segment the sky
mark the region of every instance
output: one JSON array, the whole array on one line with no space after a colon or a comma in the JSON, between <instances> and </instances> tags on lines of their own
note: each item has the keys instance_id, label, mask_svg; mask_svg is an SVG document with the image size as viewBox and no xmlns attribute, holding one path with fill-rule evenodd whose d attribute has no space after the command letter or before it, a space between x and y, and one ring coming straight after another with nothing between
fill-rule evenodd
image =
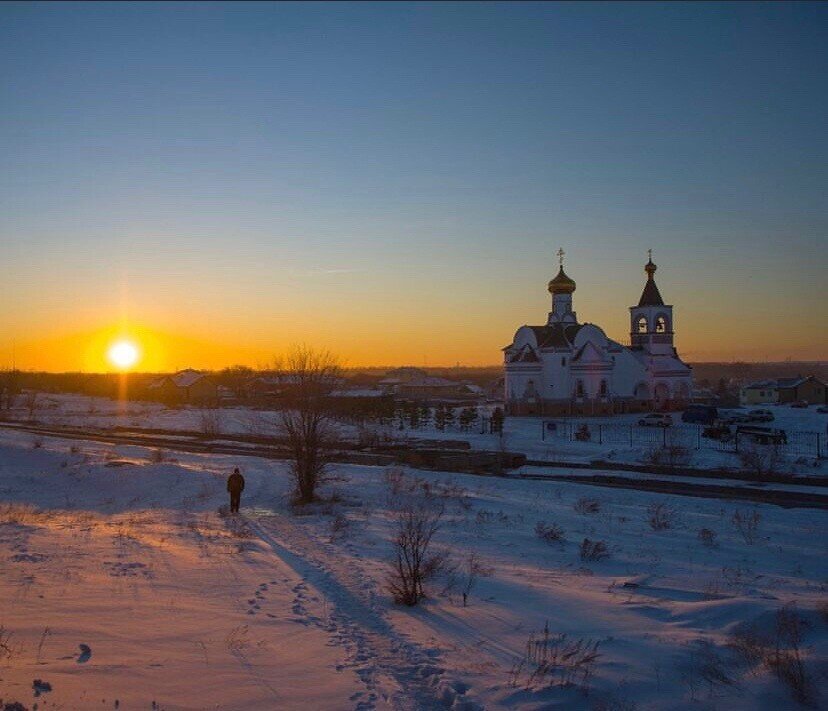
<instances>
[{"instance_id":1,"label":"sky","mask_svg":"<svg viewBox=\"0 0 828 711\"><path fill-rule=\"evenodd\" d=\"M544 323L551 304L545 285L558 271L557 249L566 250L565 270L579 284L573 300L580 320L600 324L612 339L629 342L629 311L642 291L647 250L652 248L661 294L674 307L677 348L686 361L828 359L828 5L816 3L354 4L137 4L0 4L0 368L107 370L106 349L113 339L128 337L139 345L144 370L266 364L294 343L330 349L350 365L496 365L519 325Z\"/></svg>"}]
</instances>

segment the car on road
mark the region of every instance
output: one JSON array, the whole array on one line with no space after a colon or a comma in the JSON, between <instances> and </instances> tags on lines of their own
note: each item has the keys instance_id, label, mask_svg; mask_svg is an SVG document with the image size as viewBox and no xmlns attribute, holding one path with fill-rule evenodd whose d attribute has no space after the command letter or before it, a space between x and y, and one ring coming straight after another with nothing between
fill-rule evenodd
<instances>
[{"instance_id":1,"label":"car on road","mask_svg":"<svg viewBox=\"0 0 828 711\"><path fill-rule=\"evenodd\" d=\"M751 420L748 414L743 412L727 411L720 411L720 420L728 424L737 424L750 422Z\"/></svg>"},{"instance_id":2,"label":"car on road","mask_svg":"<svg viewBox=\"0 0 828 711\"><path fill-rule=\"evenodd\" d=\"M747 417L750 422L770 422L774 421L774 414L770 410L764 409L756 409L748 412Z\"/></svg>"},{"instance_id":3,"label":"car on road","mask_svg":"<svg viewBox=\"0 0 828 711\"><path fill-rule=\"evenodd\" d=\"M797 401L790 403L790 408L805 409L809 407L809 403L808 402L804 400L799 400L801 401Z\"/></svg>"},{"instance_id":4,"label":"car on road","mask_svg":"<svg viewBox=\"0 0 828 711\"><path fill-rule=\"evenodd\" d=\"M719 417L718 411L715 406L707 405L694 404L688 406L682 414L681 418L683 422L707 425L712 425Z\"/></svg>"},{"instance_id":5,"label":"car on road","mask_svg":"<svg viewBox=\"0 0 828 711\"><path fill-rule=\"evenodd\" d=\"M639 419L638 423L640 426L661 427L670 427L672 424L672 418L670 414L656 413L650 413Z\"/></svg>"}]
</instances>

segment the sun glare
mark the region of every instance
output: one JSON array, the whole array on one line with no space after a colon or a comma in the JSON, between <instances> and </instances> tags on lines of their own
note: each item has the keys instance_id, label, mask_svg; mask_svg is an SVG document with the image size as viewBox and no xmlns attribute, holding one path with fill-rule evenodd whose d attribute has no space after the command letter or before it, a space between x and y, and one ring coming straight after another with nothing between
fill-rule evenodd
<instances>
[{"instance_id":1,"label":"sun glare","mask_svg":"<svg viewBox=\"0 0 828 711\"><path fill-rule=\"evenodd\" d=\"M122 370L127 370L137 363L139 356L139 351L136 345L132 341L126 340L119 340L111 345L108 351L108 359L114 366Z\"/></svg>"}]
</instances>

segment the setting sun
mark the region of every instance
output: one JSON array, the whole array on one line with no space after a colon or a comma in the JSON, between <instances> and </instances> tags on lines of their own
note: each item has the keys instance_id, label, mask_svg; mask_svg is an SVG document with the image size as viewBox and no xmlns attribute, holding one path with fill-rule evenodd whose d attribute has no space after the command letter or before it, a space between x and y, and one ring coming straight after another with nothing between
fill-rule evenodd
<instances>
[{"instance_id":1,"label":"setting sun","mask_svg":"<svg viewBox=\"0 0 828 711\"><path fill-rule=\"evenodd\" d=\"M137 346L132 342L128 340L120 340L111 345L108 351L108 358L111 363L118 368L125 370L130 368L135 365L139 358L139 351Z\"/></svg>"}]
</instances>

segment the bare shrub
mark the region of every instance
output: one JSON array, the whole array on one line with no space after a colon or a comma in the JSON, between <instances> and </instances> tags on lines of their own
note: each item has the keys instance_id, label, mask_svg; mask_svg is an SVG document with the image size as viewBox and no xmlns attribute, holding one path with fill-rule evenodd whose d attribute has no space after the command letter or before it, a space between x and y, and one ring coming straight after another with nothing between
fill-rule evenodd
<instances>
[{"instance_id":1,"label":"bare shrub","mask_svg":"<svg viewBox=\"0 0 828 711\"><path fill-rule=\"evenodd\" d=\"M442 508L410 505L401 510L397 516L396 536L393 542L395 559L387 579L388 588L396 603L414 607L425 596L424 583L435 575L444 559L440 556L430 555L429 548L433 537L439 528L442 515Z\"/></svg>"},{"instance_id":2,"label":"bare shrub","mask_svg":"<svg viewBox=\"0 0 828 711\"><path fill-rule=\"evenodd\" d=\"M587 514L596 514L600 512L600 502L596 499L586 497L582 497L577 500L573 506L573 508L577 513L586 515Z\"/></svg>"},{"instance_id":3,"label":"bare shrub","mask_svg":"<svg viewBox=\"0 0 828 711\"><path fill-rule=\"evenodd\" d=\"M808 623L798 614L795 605L791 603L777 610L774 628L774 646L773 651L766 663L782 682L786 684L797 701L804 704L813 700L812 682L807 673L801 651L804 633Z\"/></svg>"},{"instance_id":4,"label":"bare shrub","mask_svg":"<svg viewBox=\"0 0 828 711\"><path fill-rule=\"evenodd\" d=\"M538 521L535 527L535 533L537 537L549 543L563 543L566 539L563 529L558 525L554 523L548 524L542 521Z\"/></svg>"},{"instance_id":5,"label":"bare shrub","mask_svg":"<svg viewBox=\"0 0 828 711\"><path fill-rule=\"evenodd\" d=\"M750 511L750 512L736 509L730 521L748 545L753 545L757 539L759 526L761 521L761 516L757 510Z\"/></svg>"},{"instance_id":6,"label":"bare shrub","mask_svg":"<svg viewBox=\"0 0 828 711\"><path fill-rule=\"evenodd\" d=\"M740 445L739 450L739 458L743 469L753 474L757 479L761 479L779 471L784 463L784 458L778 445L764 445L751 442Z\"/></svg>"},{"instance_id":7,"label":"bare shrub","mask_svg":"<svg viewBox=\"0 0 828 711\"><path fill-rule=\"evenodd\" d=\"M711 642L707 640L697 640L691 649L690 656L682 677L684 684L690 688L693 696L697 687L704 683L708 688L711 697L716 687L732 687L738 685L738 666L730 655L725 655Z\"/></svg>"},{"instance_id":8,"label":"bare shrub","mask_svg":"<svg viewBox=\"0 0 828 711\"><path fill-rule=\"evenodd\" d=\"M539 637L532 633L529 638L523 655L514 665L511 671L511 684L516 687L524 673L528 676L525 683L528 688L535 685L556 685L561 687L578 686L584 690L588 691L594 668L600 656L599 649L600 641L586 638L570 638L566 633L551 636L548 621Z\"/></svg>"},{"instance_id":9,"label":"bare shrub","mask_svg":"<svg viewBox=\"0 0 828 711\"><path fill-rule=\"evenodd\" d=\"M213 438L218 436L222 433L223 421L221 410L217 408L207 408L200 411L199 416L199 430L202 435Z\"/></svg>"},{"instance_id":10,"label":"bare shrub","mask_svg":"<svg viewBox=\"0 0 828 711\"><path fill-rule=\"evenodd\" d=\"M350 521L343 514L338 514L331 520L329 531L329 540L331 543L346 537L350 529Z\"/></svg>"},{"instance_id":11,"label":"bare shrub","mask_svg":"<svg viewBox=\"0 0 828 711\"><path fill-rule=\"evenodd\" d=\"M812 704L815 700L816 694L812 679L806 668L802 652L802 647L807 623L799 614L794 604L790 603L776 610L773 629L770 634L763 634L754 626L742 626L732 633L728 644L747 665L753 667L761 663L787 686L795 700L802 704Z\"/></svg>"},{"instance_id":12,"label":"bare shrub","mask_svg":"<svg viewBox=\"0 0 828 711\"><path fill-rule=\"evenodd\" d=\"M676 514L675 508L664 502L653 502L648 506L647 511L648 522L651 528L656 531L666 530L672 528L675 522Z\"/></svg>"},{"instance_id":13,"label":"bare shrub","mask_svg":"<svg viewBox=\"0 0 828 711\"><path fill-rule=\"evenodd\" d=\"M34 421L40 404L39 399L39 393L33 390L29 390L24 392L22 400L23 400L23 405L26 410L29 421Z\"/></svg>"},{"instance_id":14,"label":"bare shrub","mask_svg":"<svg viewBox=\"0 0 828 711\"><path fill-rule=\"evenodd\" d=\"M471 553L464 561L462 565L462 589L463 607L467 607L468 597L476 585L479 578L491 576L494 570L485 566L476 553Z\"/></svg>"},{"instance_id":15,"label":"bare shrub","mask_svg":"<svg viewBox=\"0 0 828 711\"><path fill-rule=\"evenodd\" d=\"M709 548L714 548L718 546L717 535L712 529L706 528L701 528L698 532L698 539L703 545Z\"/></svg>"},{"instance_id":16,"label":"bare shrub","mask_svg":"<svg viewBox=\"0 0 828 711\"><path fill-rule=\"evenodd\" d=\"M331 414L325 403L325 397L338 379L341 373L339 362L330 352L323 350L317 351L305 346L297 346L290 351L280 369L289 386L285 407L281 414L281 422L292 458L291 469L295 487L295 503L306 504L315 500L317 489L326 479L326 471L335 440L335 434Z\"/></svg>"},{"instance_id":17,"label":"bare shrub","mask_svg":"<svg viewBox=\"0 0 828 711\"><path fill-rule=\"evenodd\" d=\"M580 546L579 554L581 560L587 562L600 561L609 557L609 551L605 542L601 541L593 541L588 538L584 538Z\"/></svg>"},{"instance_id":18,"label":"bare shrub","mask_svg":"<svg viewBox=\"0 0 828 711\"><path fill-rule=\"evenodd\" d=\"M672 468L688 465L691 459L691 452L687 447L677 443L670 441L664 446L654 446L649 449L645 455L644 459L645 463L655 466Z\"/></svg>"},{"instance_id":19,"label":"bare shrub","mask_svg":"<svg viewBox=\"0 0 828 711\"><path fill-rule=\"evenodd\" d=\"M13 633L5 628L4 626L0 625L0 659L11 659L14 654L14 650L11 641Z\"/></svg>"},{"instance_id":20,"label":"bare shrub","mask_svg":"<svg viewBox=\"0 0 828 711\"><path fill-rule=\"evenodd\" d=\"M160 448L155 448L151 450L149 458L151 463L158 464L163 463L166 459L166 454L164 450Z\"/></svg>"},{"instance_id":21,"label":"bare shrub","mask_svg":"<svg viewBox=\"0 0 828 711\"><path fill-rule=\"evenodd\" d=\"M769 642L768 638L763 636L754 625L740 625L730 635L727 645L745 665L752 667L764 661Z\"/></svg>"}]
</instances>

